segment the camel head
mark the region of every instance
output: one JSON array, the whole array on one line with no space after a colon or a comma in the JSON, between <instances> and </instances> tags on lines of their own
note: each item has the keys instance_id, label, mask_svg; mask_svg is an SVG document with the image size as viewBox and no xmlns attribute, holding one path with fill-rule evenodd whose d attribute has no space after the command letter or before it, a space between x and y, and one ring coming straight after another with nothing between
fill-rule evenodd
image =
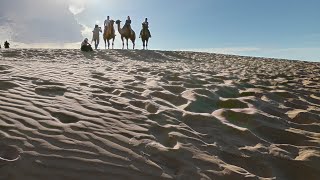
<instances>
[{"instance_id":1,"label":"camel head","mask_svg":"<svg viewBox=\"0 0 320 180\"><path fill-rule=\"evenodd\" d=\"M120 24L121 22L122 21L118 20L117 19L116 24Z\"/></svg>"},{"instance_id":2,"label":"camel head","mask_svg":"<svg viewBox=\"0 0 320 180\"><path fill-rule=\"evenodd\" d=\"M110 20L110 24L113 26L115 21L114 20Z\"/></svg>"}]
</instances>

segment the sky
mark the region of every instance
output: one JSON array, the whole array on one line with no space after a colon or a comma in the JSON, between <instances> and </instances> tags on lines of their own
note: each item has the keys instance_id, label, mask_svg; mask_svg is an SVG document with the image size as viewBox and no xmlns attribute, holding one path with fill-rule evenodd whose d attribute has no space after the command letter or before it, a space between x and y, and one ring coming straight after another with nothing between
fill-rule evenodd
<instances>
[{"instance_id":1,"label":"sky","mask_svg":"<svg viewBox=\"0 0 320 180\"><path fill-rule=\"evenodd\" d=\"M149 49L172 50L182 50L268 57L315 61L320 62L320 10L320 0L199 0L67 0L0 0L0 43L9 40L14 48L79 48L79 43L86 37L92 39L92 30L95 24L102 26L105 19L108 15L115 20L119 19L125 21L127 15L131 16L133 29L137 34L141 29L141 24L145 17L148 17L152 37L149 43ZM119 34L116 38L115 48L121 48L121 42ZM141 48L142 44L140 39L137 39L137 48ZM104 44L101 40L100 48L104 48Z\"/></svg>"}]
</instances>

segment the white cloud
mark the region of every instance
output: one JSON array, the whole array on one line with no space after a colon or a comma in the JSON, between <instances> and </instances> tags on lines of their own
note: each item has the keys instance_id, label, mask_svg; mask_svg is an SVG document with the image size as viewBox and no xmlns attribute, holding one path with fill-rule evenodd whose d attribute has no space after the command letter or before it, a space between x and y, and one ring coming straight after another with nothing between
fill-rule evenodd
<instances>
[{"instance_id":1,"label":"white cloud","mask_svg":"<svg viewBox=\"0 0 320 180\"><path fill-rule=\"evenodd\" d=\"M75 15L76 15L82 12L85 8L83 7L79 7L71 5L69 7L70 12Z\"/></svg>"},{"instance_id":2,"label":"white cloud","mask_svg":"<svg viewBox=\"0 0 320 180\"><path fill-rule=\"evenodd\" d=\"M70 0L58 0L54 1L44 0L1 0L0 13L0 36L0 40L7 39L17 42L28 43L61 43L65 42L67 43L80 41L82 37L81 33L82 27L77 21L74 16L69 10L68 7L71 2L67 2Z\"/></svg>"},{"instance_id":3,"label":"white cloud","mask_svg":"<svg viewBox=\"0 0 320 180\"><path fill-rule=\"evenodd\" d=\"M88 37L92 36L92 31L93 29L85 25L81 24L83 28L82 29L81 33L83 37L90 38Z\"/></svg>"},{"instance_id":4,"label":"white cloud","mask_svg":"<svg viewBox=\"0 0 320 180\"><path fill-rule=\"evenodd\" d=\"M84 11L86 6L90 1L88 0L68 0L69 5L69 9L72 14L76 15Z\"/></svg>"}]
</instances>

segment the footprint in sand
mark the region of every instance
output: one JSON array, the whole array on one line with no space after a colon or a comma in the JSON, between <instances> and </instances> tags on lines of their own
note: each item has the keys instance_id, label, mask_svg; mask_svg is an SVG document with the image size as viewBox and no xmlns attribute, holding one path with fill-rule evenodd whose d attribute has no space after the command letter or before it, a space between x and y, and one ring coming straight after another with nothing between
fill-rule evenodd
<instances>
[{"instance_id":1,"label":"footprint in sand","mask_svg":"<svg viewBox=\"0 0 320 180\"><path fill-rule=\"evenodd\" d=\"M8 81L4 81L0 80L0 90L7 90L12 89L16 87L18 87L20 86L16 84Z\"/></svg>"},{"instance_id":2,"label":"footprint in sand","mask_svg":"<svg viewBox=\"0 0 320 180\"><path fill-rule=\"evenodd\" d=\"M106 74L99 72L92 72L92 73L91 77L95 79L97 79L101 81L110 81L110 79L106 77L103 76Z\"/></svg>"},{"instance_id":3,"label":"footprint in sand","mask_svg":"<svg viewBox=\"0 0 320 180\"><path fill-rule=\"evenodd\" d=\"M215 110L219 108L217 105L218 99L216 98L209 98L209 97L196 94L194 96L195 99L187 104L184 108L184 110L191 112L200 113L211 113Z\"/></svg>"},{"instance_id":4,"label":"footprint in sand","mask_svg":"<svg viewBox=\"0 0 320 180\"><path fill-rule=\"evenodd\" d=\"M228 109L235 108L248 108L248 104L245 103L237 99L229 99L221 100L221 99L217 102L217 106L220 108L230 108Z\"/></svg>"},{"instance_id":5,"label":"footprint in sand","mask_svg":"<svg viewBox=\"0 0 320 180\"><path fill-rule=\"evenodd\" d=\"M161 99L170 103L176 106L179 106L184 105L188 103L188 100L180 96L176 95L173 94L169 92L159 91L154 91L156 92L151 92L150 95L157 98Z\"/></svg>"},{"instance_id":6,"label":"footprint in sand","mask_svg":"<svg viewBox=\"0 0 320 180\"><path fill-rule=\"evenodd\" d=\"M64 86L64 84L63 83L55 82L50 80L36 79L37 80L33 80L32 83L36 85L47 85L60 86Z\"/></svg>"},{"instance_id":7,"label":"footprint in sand","mask_svg":"<svg viewBox=\"0 0 320 180\"><path fill-rule=\"evenodd\" d=\"M4 65L0 65L0 71L3 71L8 70L12 68L11 66Z\"/></svg>"},{"instance_id":8,"label":"footprint in sand","mask_svg":"<svg viewBox=\"0 0 320 180\"><path fill-rule=\"evenodd\" d=\"M163 88L172 93L176 94L180 94L186 90L186 88L181 86L173 85L169 85L165 86L164 84Z\"/></svg>"},{"instance_id":9,"label":"footprint in sand","mask_svg":"<svg viewBox=\"0 0 320 180\"><path fill-rule=\"evenodd\" d=\"M67 90L65 87L55 86L46 86L42 87L39 87L35 88L35 93L39 95L46 96L54 97L57 96L63 96Z\"/></svg>"},{"instance_id":10,"label":"footprint in sand","mask_svg":"<svg viewBox=\"0 0 320 180\"><path fill-rule=\"evenodd\" d=\"M168 148L173 148L177 143L177 139L169 134L172 131L168 128L166 128L162 126L158 125L153 125L155 126L151 126L149 130L150 134L152 134L156 139L159 143Z\"/></svg>"},{"instance_id":11,"label":"footprint in sand","mask_svg":"<svg viewBox=\"0 0 320 180\"><path fill-rule=\"evenodd\" d=\"M132 105L141 109L144 109L150 113L155 113L157 112L159 108L155 103L149 102L147 100L147 102L136 100L128 102Z\"/></svg>"},{"instance_id":12,"label":"footprint in sand","mask_svg":"<svg viewBox=\"0 0 320 180\"><path fill-rule=\"evenodd\" d=\"M17 148L11 146L5 145L7 144L0 143L0 167L7 165L16 161L20 158L19 151L18 152Z\"/></svg>"},{"instance_id":13,"label":"footprint in sand","mask_svg":"<svg viewBox=\"0 0 320 180\"><path fill-rule=\"evenodd\" d=\"M52 116L57 119L61 122L65 124L69 124L76 123L80 120L78 118L71 115L65 114L67 113L58 112L55 112L51 113Z\"/></svg>"},{"instance_id":14,"label":"footprint in sand","mask_svg":"<svg viewBox=\"0 0 320 180\"><path fill-rule=\"evenodd\" d=\"M219 88L218 86L218 91L216 93L220 96L224 98L235 98L239 97L239 90L236 88L229 86L220 86Z\"/></svg>"},{"instance_id":15,"label":"footprint in sand","mask_svg":"<svg viewBox=\"0 0 320 180\"><path fill-rule=\"evenodd\" d=\"M0 74L6 74L12 72L10 70L12 67L11 66L1 65L0 66Z\"/></svg>"}]
</instances>

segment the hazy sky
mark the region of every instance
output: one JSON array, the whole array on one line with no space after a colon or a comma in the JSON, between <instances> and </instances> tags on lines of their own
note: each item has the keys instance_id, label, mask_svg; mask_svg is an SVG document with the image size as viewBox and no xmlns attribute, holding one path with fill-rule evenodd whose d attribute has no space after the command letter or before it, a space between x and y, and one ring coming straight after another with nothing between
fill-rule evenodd
<instances>
[{"instance_id":1,"label":"hazy sky","mask_svg":"<svg viewBox=\"0 0 320 180\"><path fill-rule=\"evenodd\" d=\"M138 33L141 28L141 23L145 17L149 18L151 32L153 36L150 42L150 49L181 50L190 50L247 55L300 59L320 61L320 25L319 21L320 15L320 0L314 0L212 0L97 0L0 0L0 43L7 39L13 42L18 47L57 47L64 48L73 47L78 48L78 43L85 37L91 38L94 23L101 25L108 14L113 19L125 20L126 16L130 15L132 19L132 27ZM117 35L116 48L120 48L120 39ZM140 39L137 39L137 48L141 47ZM100 48L104 47L102 42Z\"/></svg>"}]
</instances>

